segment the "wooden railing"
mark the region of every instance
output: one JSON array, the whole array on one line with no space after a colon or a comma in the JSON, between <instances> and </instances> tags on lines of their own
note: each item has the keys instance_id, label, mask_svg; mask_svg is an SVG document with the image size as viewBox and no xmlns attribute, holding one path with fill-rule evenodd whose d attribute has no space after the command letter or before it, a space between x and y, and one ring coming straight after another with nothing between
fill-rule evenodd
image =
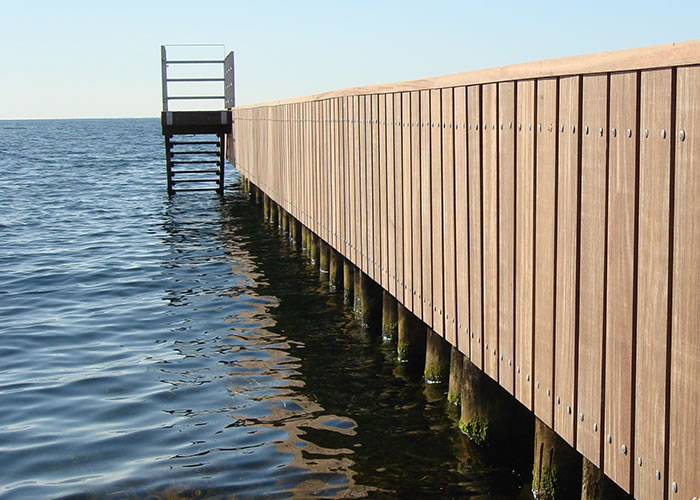
<instances>
[{"instance_id":1,"label":"wooden railing","mask_svg":"<svg viewBox=\"0 0 700 500\"><path fill-rule=\"evenodd\" d=\"M235 108L230 158L238 169L283 208L395 296L397 300L456 347L625 490L642 499L700 497L700 328L700 40L663 46L541 62L416 81L350 89L290 100Z\"/></svg>"}]
</instances>

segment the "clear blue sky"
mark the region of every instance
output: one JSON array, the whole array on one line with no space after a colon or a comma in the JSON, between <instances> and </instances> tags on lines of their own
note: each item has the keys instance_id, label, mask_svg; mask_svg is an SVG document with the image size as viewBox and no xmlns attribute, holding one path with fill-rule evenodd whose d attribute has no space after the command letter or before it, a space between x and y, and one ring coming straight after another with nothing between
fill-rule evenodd
<instances>
[{"instance_id":1,"label":"clear blue sky","mask_svg":"<svg viewBox=\"0 0 700 500\"><path fill-rule=\"evenodd\" d=\"M634 2L593 0L548 2L526 1L331 1L166 1L17 1L2 0L0 20L0 119L83 117L156 117L161 109L160 45L182 43L223 43L237 54L237 103L246 104L359 85L420 78L543 59L660 44L700 38L700 0L670 2L641 0Z\"/></svg>"}]
</instances>

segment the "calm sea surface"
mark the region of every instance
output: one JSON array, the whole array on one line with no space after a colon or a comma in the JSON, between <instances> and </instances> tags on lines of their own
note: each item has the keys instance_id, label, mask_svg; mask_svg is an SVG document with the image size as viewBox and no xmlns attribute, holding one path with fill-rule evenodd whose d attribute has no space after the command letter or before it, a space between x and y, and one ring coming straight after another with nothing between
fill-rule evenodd
<instances>
[{"instance_id":1,"label":"calm sea surface","mask_svg":"<svg viewBox=\"0 0 700 500\"><path fill-rule=\"evenodd\" d=\"M523 480L507 463L480 456L460 434L438 388L424 386L420 379L408 377L394 359L391 347L363 333L339 294L332 293L284 236L262 221L262 213L239 192L236 173L229 167L225 199L209 193L166 195L163 146L158 119L108 120L0 121L0 498L180 498L435 497L514 498Z\"/></svg>"}]
</instances>

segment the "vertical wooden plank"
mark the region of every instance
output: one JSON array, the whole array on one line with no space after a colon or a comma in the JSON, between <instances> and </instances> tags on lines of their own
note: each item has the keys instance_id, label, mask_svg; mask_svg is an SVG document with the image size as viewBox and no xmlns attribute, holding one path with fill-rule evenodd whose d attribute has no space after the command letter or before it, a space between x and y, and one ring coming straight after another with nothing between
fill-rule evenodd
<instances>
[{"instance_id":1,"label":"vertical wooden plank","mask_svg":"<svg viewBox=\"0 0 700 500\"><path fill-rule=\"evenodd\" d=\"M365 273L370 272L367 265L368 247L368 241L367 237L368 233L367 209L368 205L367 180L367 152L366 141L367 135L366 96L359 96L358 108L359 116L359 127L358 131L359 139L359 177L358 181L359 201L358 212L359 210L359 224L358 233L360 253L360 268Z\"/></svg>"},{"instance_id":2,"label":"vertical wooden plank","mask_svg":"<svg viewBox=\"0 0 700 500\"><path fill-rule=\"evenodd\" d=\"M517 113L516 152L516 260L515 264L516 268L515 329L515 362L516 366L515 381L515 396L527 408L532 409L532 372L534 277L534 210L535 206L534 189L534 154L535 142L533 128L535 117L535 81L517 81Z\"/></svg>"},{"instance_id":3,"label":"vertical wooden plank","mask_svg":"<svg viewBox=\"0 0 700 500\"><path fill-rule=\"evenodd\" d=\"M557 190L557 247L555 341L555 391L554 430L571 445L575 447L575 381L577 338L577 290L578 214L580 117L579 111L580 93L580 76L560 78L559 131Z\"/></svg>"},{"instance_id":4,"label":"vertical wooden plank","mask_svg":"<svg viewBox=\"0 0 700 500\"><path fill-rule=\"evenodd\" d=\"M454 90L455 164L455 243L456 247L455 264L457 279L456 297L457 327L457 347L464 355L469 356L469 306L468 225L467 140L467 106L466 87L459 87Z\"/></svg>"},{"instance_id":5,"label":"vertical wooden plank","mask_svg":"<svg viewBox=\"0 0 700 500\"><path fill-rule=\"evenodd\" d=\"M380 207L380 179L379 160L380 156L379 145L379 96L374 94L371 101L372 107L372 214L373 239L372 256L372 276L375 281L381 283L381 230Z\"/></svg>"},{"instance_id":6,"label":"vertical wooden plank","mask_svg":"<svg viewBox=\"0 0 700 500\"><path fill-rule=\"evenodd\" d=\"M554 355L555 235L556 170L557 108L557 79L544 79L537 82L536 183L535 258L535 305L534 360L533 375L535 380L534 397L535 414L549 427L553 427L553 400L552 396L554 377L553 371Z\"/></svg>"},{"instance_id":7,"label":"vertical wooden plank","mask_svg":"<svg viewBox=\"0 0 700 500\"><path fill-rule=\"evenodd\" d=\"M431 199L432 191L431 158L430 152L431 148L431 130L430 126L431 112L430 92L423 89L420 93L420 115L421 137L420 153L421 173L421 251L423 263L422 268L422 319L428 326L432 326L432 288L432 203Z\"/></svg>"},{"instance_id":8,"label":"vertical wooden plank","mask_svg":"<svg viewBox=\"0 0 700 500\"><path fill-rule=\"evenodd\" d=\"M352 263L357 266L357 244L356 229L357 219L356 196L356 172L357 168L356 163L356 130L355 123L356 117L355 113L357 96L350 96L348 99L348 115L347 119L348 133L348 224L347 231L349 258Z\"/></svg>"},{"instance_id":9,"label":"vertical wooden plank","mask_svg":"<svg viewBox=\"0 0 700 500\"><path fill-rule=\"evenodd\" d=\"M395 210L396 212L394 175L395 164L394 147L396 124L396 117L394 113L394 98L393 94L388 94L387 97L387 203L387 225L388 237L387 248L388 260L387 264L388 284L388 290L395 298L397 293L396 288L396 237Z\"/></svg>"},{"instance_id":10,"label":"vertical wooden plank","mask_svg":"<svg viewBox=\"0 0 700 500\"><path fill-rule=\"evenodd\" d=\"M577 449L595 465L601 467L602 417L602 394L604 323L605 272L606 202L607 103L608 75L583 77L583 124L581 172L581 234L579 315L578 392Z\"/></svg>"},{"instance_id":11,"label":"vertical wooden plank","mask_svg":"<svg viewBox=\"0 0 700 500\"><path fill-rule=\"evenodd\" d=\"M364 188L366 191L366 204L364 204L366 217L366 236L367 240L366 253L366 274L374 280L374 219L373 215L374 207L374 197L373 154L374 150L373 143L374 132L373 127L373 115L372 96L368 94L365 98L365 132L366 136L365 167L365 179Z\"/></svg>"},{"instance_id":12,"label":"vertical wooden plank","mask_svg":"<svg viewBox=\"0 0 700 500\"><path fill-rule=\"evenodd\" d=\"M329 230L329 243L333 248L337 249L338 216L339 184L338 175L339 163L338 159L339 155L339 143L337 131L337 105L338 97L330 99L330 117L331 139L331 153L332 157L331 166L332 179L331 186L332 188L330 201L331 209L331 220Z\"/></svg>"},{"instance_id":13,"label":"vertical wooden plank","mask_svg":"<svg viewBox=\"0 0 700 500\"><path fill-rule=\"evenodd\" d=\"M630 493L632 468L631 449L633 376L634 288L636 179L637 83L637 72L610 75L610 119L608 193L608 231L605 357L604 424L603 471L626 491Z\"/></svg>"},{"instance_id":14,"label":"vertical wooden plank","mask_svg":"<svg viewBox=\"0 0 700 500\"><path fill-rule=\"evenodd\" d=\"M482 299L482 239L481 172L481 90L479 85L467 87L468 143L468 175L469 197L469 262L470 276L469 280L470 296L470 349L472 362L480 369L483 365L482 324L482 314L483 310Z\"/></svg>"},{"instance_id":15,"label":"vertical wooden plank","mask_svg":"<svg viewBox=\"0 0 700 500\"><path fill-rule=\"evenodd\" d=\"M400 284L403 289L403 304L409 311L413 311L412 288L412 271L413 267L412 256L412 200L411 196L412 188L412 173L411 162L412 158L411 143L411 110L410 93L404 91L401 95L402 103L402 158L403 162L402 173L403 201L402 205L403 209L403 240L402 244L403 250L403 278Z\"/></svg>"},{"instance_id":16,"label":"vertical wooden plank","mask_svg":"<svg viewBox=\"0 0 700 500\"><path fill-rule=\"evenodd\" d=\"M642 71L640 87L640 129L639 166L637 328L635 411L635 455L642 461L642 467L637 466L634 475L634 492L638 498L663 498L667 480L664 468L666 441L667 391L668 319L670 213L672 69Z\"/></svg>"},{"instance_id":17,"label":"vertical wooden plank","mask_svg":"<svg viewBox=\"0 0 700 500\"><path fill-rule=\"evenodd\" d=\"M422 317L422 282L421 215L421 168L420 164L421 156L420 147L421 143L420 110L420 95L418 91L410 92L411 109L410 113L411 133L411 177L412 231L412 260L413 264L412 271L412 311L418 317Z\"/></svg>"},{"instance_id":18,"label":"vertical wooden plank","mask_svg":"<svg viewBox=\"0 0 700 500\"><path fill-rule=\"evenodd\" d=\"M443 208L443 270L444 292L444 337L452 345L457 346L456 301L456 281L457 277L455 255L455 176L454 153L454 92L452 88L442 89L442 174Z\"/></svg>"},{"instance_id":19,"label":"vertical wooden plank","mask_svg":"<svg viewBox=\"0 0 700 500\"><path fill-rule=\"evenodd\" d=\"M403 176L402 119L402 108L401 93L398 92L393 95L394 105L394 117L395 121L394 134L394 190L395 212L394 218L395 224L395 243L396 261L395 265L396 273L394 277L396 292L396 298L400 303L404 304L403 278L404 274L403 249Z\"/></svg>"},{"instance_id":20,"label":"vertical wooden plank","mask_svg":"<svg viewBox=\"0 0 700 500\"><path fill-rule=\"evenodd\" d=\"M498 85L498 108L500 131L498 138L498 286L499 384L511 394L514 394L514 368L513 364L514 346L514 306L515 288L514 284L515 270L515 146L515 82L503 82Z\"/></svg>"},{"instance_id":21,"label":"vertical wooden plank","mask_svg":"<svg viewBox=\"0 0 700 500\"><path fill-rule=\"evenodd\" d=\"M667 490L673 492L675 483L677 494L669 493L669 498L691 498L700 496L700 477L695 466L700 463L700 442L697 431L700 427L700 341L698 315L700 308L700 294L698 287L700 280L700 224L700 128L700 67L677 68L677 78L674 193L673 265L670 374L669 468Z\"/></svg>"},{"instance_id":22,"label":"vertical wooden plank","mask_svg":"<svg viewBox=\"0 0 700 500\"><path fill-rule=\"evenodd\" d=\"M433 312L432 329L441 336L444 332L443 301L443 211L442 202L443 196L442 187L442 144L441 113L441 94L439 89L430 90L431 111L431 142L432 206L432 241L433 267L432 271L433 293Z\"/></svg>"},{"instance_id":23,"label":"vertical wooden plank","mask_svg":"<svg viewBox=\"0 0 700 500\"><path fill-rule=\"evenodd\" d=\"M493 379L498 381L498 222L498 134L500 130L497 126L497 109L498 103L497 84L487 84L482 86L482 182L483 208L483 325L484 359L484 371Z\"/></svg>"},{"instance_id":24,"label":"vertical wooden plank","mask_svg":"<svg viewBox=\"0 0 700 500\"><path fill-rule=\"evenodd\" d=\"M379 95L379 136L380 160L379 164L380 172L380 189L381 253L380 283L385 290L389 289L388 268L388 230L387 223L388 219L387 210L387 143L386 144L387 131L386 104L387 98L386 94Z\"/></svg>"}]
</instances>

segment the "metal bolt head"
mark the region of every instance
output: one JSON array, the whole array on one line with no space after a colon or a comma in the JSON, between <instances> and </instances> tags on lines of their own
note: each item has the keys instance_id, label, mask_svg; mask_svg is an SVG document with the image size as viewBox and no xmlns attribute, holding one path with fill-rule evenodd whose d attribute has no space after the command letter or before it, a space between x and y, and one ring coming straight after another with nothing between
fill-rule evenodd
<instances>
[{"instance_id":1,"label":"metal bolt head","mask_svg":"<svg viewBox=\"0 0 700 500\"><path fill-rule=\"evenodd\" d=\"M637 462L640 467L642 466L642 458L640 457L639 456Z\"/></svg>"},{"instance_id":2,"label":"metal bolt head","mask_svg":"<svg viewBox=\"0 0 700 500\"><path fill-rule=\"evenodd\" d=\"M661 129L661 136L664 140L666 137L666 131L665 129Z\"/></svg>"},{"instance_id":3,"label":"metal bolt head","mask_svg":"<svg viewBox=\"0 0 700 500\"><path fill-rule=\"evenodd\" d=\"M625 456L627 453L627 448L625 444L622 444L621 447L621 451Z\"/></svg>"},{"instance_id":4,"label":"metal bolt head","mask_svg":"<svg viewBox=\"0 0 700 500\"><path fill-rule=\"evenodd\" d=\"M551 132L552 132L553 128L553 126L551 123L548 127L548 131Z\"/></svg>"},{"instance_id":5,"label":"metal bolt head","mask_svg":"<svg viewBox=\"0 0 700 500\"><path fill-rule=\"evenodd\" d=\"M538 124L538 131L541 132L542 130L542 124L540 124L542 123Z\"/></svg>"},{"instance_id":6,"label":"metal bolt head","mask_svg":"<svg viewBox=\"0 0 700 500\"><path fill-rule=\"evenodd\" d=\"M581 421L583 422L584 418L584 414L582 413L581 412L579 416L580 420Z\"/></svg>"},{"instance_id":7,"label":"metal bolt head","mask_svg":"<svg viewBox=\"0 0 700 500\"><path fill-rule=\"evenodd\" d=\"M567 406L567 413L570 414L572 413L572 408L569 406Z\"/></svg>"},{"instance_id":8,"label":"metal bolt head","mask_svg":"<svg viewBox=\"0 0 700 500\"><path fill-rule=\"evenodd\" d=\"M593 427L593 431L596 432L597 432L598 427L596 422L595 424L594 422Z\"/></svg>"},{"instance_id":9,"label":"metal bolt head","mask_svg":"<svg viewBox=\"0 0 700 500\"><path fill-rule=\"evenodd\" d=\"M679 133L679 137L681 141L684 141L686 137L686 133L685 130L681 130Z\"/></svg>"},{"instance_id":10,"label":"metal bolt head","mask_svg":"<svg viewBox=\"0 0 700 500\"><path fill-rule=\"evenodd\" d=\"M530 381L530 376L528 373L526 376L526 381L530 382L528 381Z\"/></svg>"},{"instance_id":11,"label":"metal bolt head","mask_svg":"<svg viewBox=\"0 0 700 500\"><path fill-rule=\"evenodd\" d=\"M609 433L607 436L607 440L608 444L611 444L612 442L612 437Z\"/></svg>"},{"instance_id":12,"label":"metal bolt head","mask_svg":"<svg viewBox=\"0 0 700 500\"><path fill-rule=\"evenodd\" d=\"M645 127L644 132L644 137L647 138L648 138L649 134L648 128L647 130Z\"/></svg>"},{"instance_id":13,"label":"metal bolt head","mask_svg":"<svg viewBox=\"0 0 700 500\"><path fill-rule=\"evenodd\" d=\"M589 127L586 125L584 130L586 135L590 134L589 133Z\"/></svg>"},{"instance_id":14,"label":"metal bolt head","mask_svg":"<svg viewBox=\"0 0 700 500\"><path fill-rule=\"evenodd\" d=\"M575 133L576 131L576 126L574 125L572 125L571 129L572 133Z\"/></svg>"},{"instance_id":15,"label":"metal bolt head","mask_svg":"<svg viewBox=\"0 0 700 500\"><path fill-rule=\"evenodd\" d=\"M612 128L611 133L613 137L616 137L616 128Z\"/></svg>"},{"instance_id":16,"label":"metal bolt head","mask_svg":"<svg viewBox=\"0 0 700 500\"><path fill-rule=\"evenodd\" d=\"M672 489L674 493L677 493L678 489L677 481L676 483L675 480L672 484Z\"/></svg>"},{"instance_id":17,"label":"metal bolt head","mask_svg":"<svg viewBox=\"0 0 700 500\"><path fill-rule=\"evenodd\" d=\"M512 124L513 126L512 122L509 122L509 128L513 129L512 128Z\"/></svg>"},{"instance_id":18,"label":"metal bolt head","mask_svg":"<svg viewBox=\"0 0 700 500\"><path fill-rule=\"evenodd\" d=\"M522 125L520 122L518 125L518 131L520 131L522 127Z\"/></svg>"},{"instance_id":19,"label":"metal bolt head","mask_svg":"<svg viewBox=\"0 0 700 500\"><path fill-rule=\"evenodd\" d=\"M603 137L604 131L602 127L600 128L599 129L599 136L602 137Z\"/></svg>"},{"instance_id":20,"label":"metal bolt head","mask_svg":"<svg viewBox=\"0 0 700 500\"><path fill-rule=\"evenodd\" d=\"M550 389L547 389L546 393L548 397L552 394L551 393Z\"/></svg>"},{"instance_id":21,"label":"metal bolt head","mask_svg":"<svg viewBox=\"0 0 700 500\"><path fill-rule=\"evenodd\" d=\"M657 480L660 480L661 478L661 474L660 470L656 470L656 476Z\"/></svg>"},{"instance_id":22,"label":"metal bolt head","mask_svg":"<svg viewBox=\"0 0 700 500\"><path fill-rule=\"evenodd\" d=\"M556 401L559 406L560 403L560 398L561 397L557 396Z\"/></svg>"}]
</instances>

